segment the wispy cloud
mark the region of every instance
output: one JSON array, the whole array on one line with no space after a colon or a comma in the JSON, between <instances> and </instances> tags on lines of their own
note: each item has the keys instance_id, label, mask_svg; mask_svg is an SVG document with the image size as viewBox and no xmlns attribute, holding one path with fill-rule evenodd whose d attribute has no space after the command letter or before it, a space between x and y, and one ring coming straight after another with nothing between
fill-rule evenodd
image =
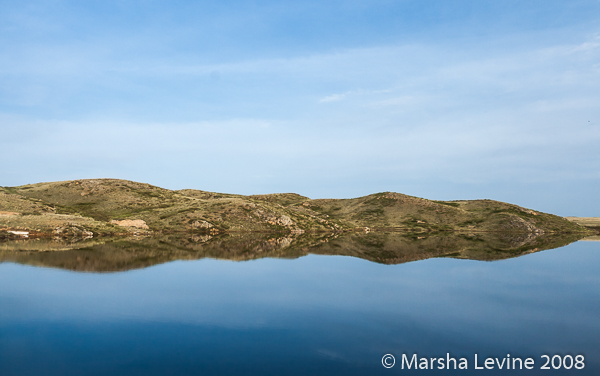
<instances>
[{"instance_id":1,"label":"wispy cloud","mask_svg":"<svg viewBox=\"0 0 600 376\"><path fill-rule=\"evenodd\" d=\"M358 89L356 90L352 90L341 93L329 95L324 97L319 100L320 103L335 102L341 101L351 96L366 96L376 94L388 93L392 92L392 89L374 90L366 90Z\"/></svg>"},{"instance_id":2,"label":"wispy cloud","mask_svg":"<svg viewBox=\"0 0 600 376\"><path fill-rule=\"evenodd\" d=\"M335 102L343 100L344 98L352 92L348 92L339 94L334 94L321 98L319 101L319 102L324 103L331 102Z\"/></svg>"}]
</instances>

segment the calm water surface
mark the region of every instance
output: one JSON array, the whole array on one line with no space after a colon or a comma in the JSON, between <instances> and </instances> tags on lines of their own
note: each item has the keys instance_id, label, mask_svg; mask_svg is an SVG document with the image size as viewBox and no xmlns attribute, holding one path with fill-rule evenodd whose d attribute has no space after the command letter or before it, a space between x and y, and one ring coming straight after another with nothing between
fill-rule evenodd
<instances>
[{"instance_id":1,"label":"calm water surface","mask_svg":"<svg viewBox=\"0 0 600 376\"><path fill-rule=\"evenodd\" d=\"M240 262L210 259L174 261L134 270L108 273L84 273L55 268L30 266L7 262L0 264L0 375L334 375L455 374L600 375L600 242L579 242L562 247L492 262L444 258L434 258L393 265L380 264L355 257L312 254L294 259L265 258ZM402 354L430 357L467 357L469 370L401 370L400 359ZM498 372L473 369L474 356L535 358L535 370ZM542 354L585 355L585 369L568 371L540 370ZM383 354L396 355L396 367L387 370L381 364Z\"/></svg>"}]
</instances>

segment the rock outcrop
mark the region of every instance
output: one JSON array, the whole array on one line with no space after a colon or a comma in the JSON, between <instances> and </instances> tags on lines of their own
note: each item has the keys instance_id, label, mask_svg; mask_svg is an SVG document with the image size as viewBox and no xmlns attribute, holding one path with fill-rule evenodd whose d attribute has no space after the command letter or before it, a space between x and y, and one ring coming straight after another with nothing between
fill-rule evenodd
<instances>
[{"instance_id":1,"label":"rock outcrop","mask_svg":"<svg viewBox=\"0 0 600 376\"><path fill-rule=\"evenodd\" d=\"M134 220L111 220L110 223L113 224L123 227L132 227L140 229L149 229L149 227L144 220L136 219Z\"/></svg>"}]
</instances>

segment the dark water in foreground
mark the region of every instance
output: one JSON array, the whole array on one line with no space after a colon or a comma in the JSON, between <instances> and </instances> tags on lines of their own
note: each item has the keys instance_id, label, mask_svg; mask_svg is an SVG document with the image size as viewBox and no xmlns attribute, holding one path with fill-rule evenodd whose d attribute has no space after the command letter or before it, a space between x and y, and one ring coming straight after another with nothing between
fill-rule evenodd
<instances>
[{"instance_id":1,"label":"dark water in foreground","mask_svg":"<svg viewBox=\"0 0 600 376\"><path fill-rule=\"evenodd\" d=\"M579 242L545 251L520 245L509 251L491 247L450 254L457 258L475 252L478 259L501 259L493 262L448 258L425 247L402 248L396 240L380 243L361 237L350 242L324 241L331 250L305 253L297 249L284 253L293 241L268 240L276 247L223 250L229 256L217 261L214 246L205 255L163 263L143 261L166 256L159 243L143 252L121 245L123 254L103 248L86 248L61 254L46 252L26 260L22 253L5 257L0 267L0 375L376 375L413 374L600 375L600 242ZM401 370L401 354L412 356L467 358L468 370ZM534 370L474 370L474 354L479 356L479 367L486 357L532 357L535 362ZM540 370L543 355L584 355L586 367L580 370ZM396 366L386 370L382 365L383 354L396 355ZM331 255L341 247L339 254L350 254L357 257ZM132 261L132 253L144 256ZM76 272L83 269L105 272ZM403 252L412 255L403 260Z\"/></svg>"}]
</instances>

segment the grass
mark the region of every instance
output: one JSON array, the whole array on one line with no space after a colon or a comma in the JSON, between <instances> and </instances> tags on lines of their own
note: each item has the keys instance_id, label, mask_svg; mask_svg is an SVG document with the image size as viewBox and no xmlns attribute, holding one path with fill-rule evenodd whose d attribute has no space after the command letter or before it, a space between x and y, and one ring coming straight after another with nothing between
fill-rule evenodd
<instances>
[{"instance_id":1,"label":"grass","mask_svg":"<svg viewBox=\"0 0 600 376\"><path fill-rule=\"evenodd\" d=\"M160 219L164 219L172 217L176 215L177 215L189 212L194 212L199 210L199 208L197 207L193 207L189 208L186 208L177 210L173 212L165 214L159 216Z\"/></svg>"},{"instance_id":2,"label":"grass","mask_svg":"<svg viewBox=\"0 0 600 376\"><path fill-rule=\"evenodd\" d=\"M484 222L485 222L485 219L483 218L475 218L459 223L460 228L461 227L472 226L475 226Z\"/></svg>"},{"instance_id":3,"label":"grass","mask_svg":"<svg viewBox=\"0 0 600 376\"><path fill-rule=\"evenodd\" d=\"M383 208L373 208L369 209L365 209L358 212L353 216L353 218L358 219L370 219L374 217L380 217L384 215L384 211Z\"/></svg>"},{"instance_id":4,"label":"grass","mask_svg":"<svg viewBox=\"0 0 600 376\"><path fill-rule=\"evenodd\" d=\"M440 201L432 200L432 202L434 202L438 204L445 205L453 207L460 207L460 204L451 202Z\"/></svg>"}]
</instances>

